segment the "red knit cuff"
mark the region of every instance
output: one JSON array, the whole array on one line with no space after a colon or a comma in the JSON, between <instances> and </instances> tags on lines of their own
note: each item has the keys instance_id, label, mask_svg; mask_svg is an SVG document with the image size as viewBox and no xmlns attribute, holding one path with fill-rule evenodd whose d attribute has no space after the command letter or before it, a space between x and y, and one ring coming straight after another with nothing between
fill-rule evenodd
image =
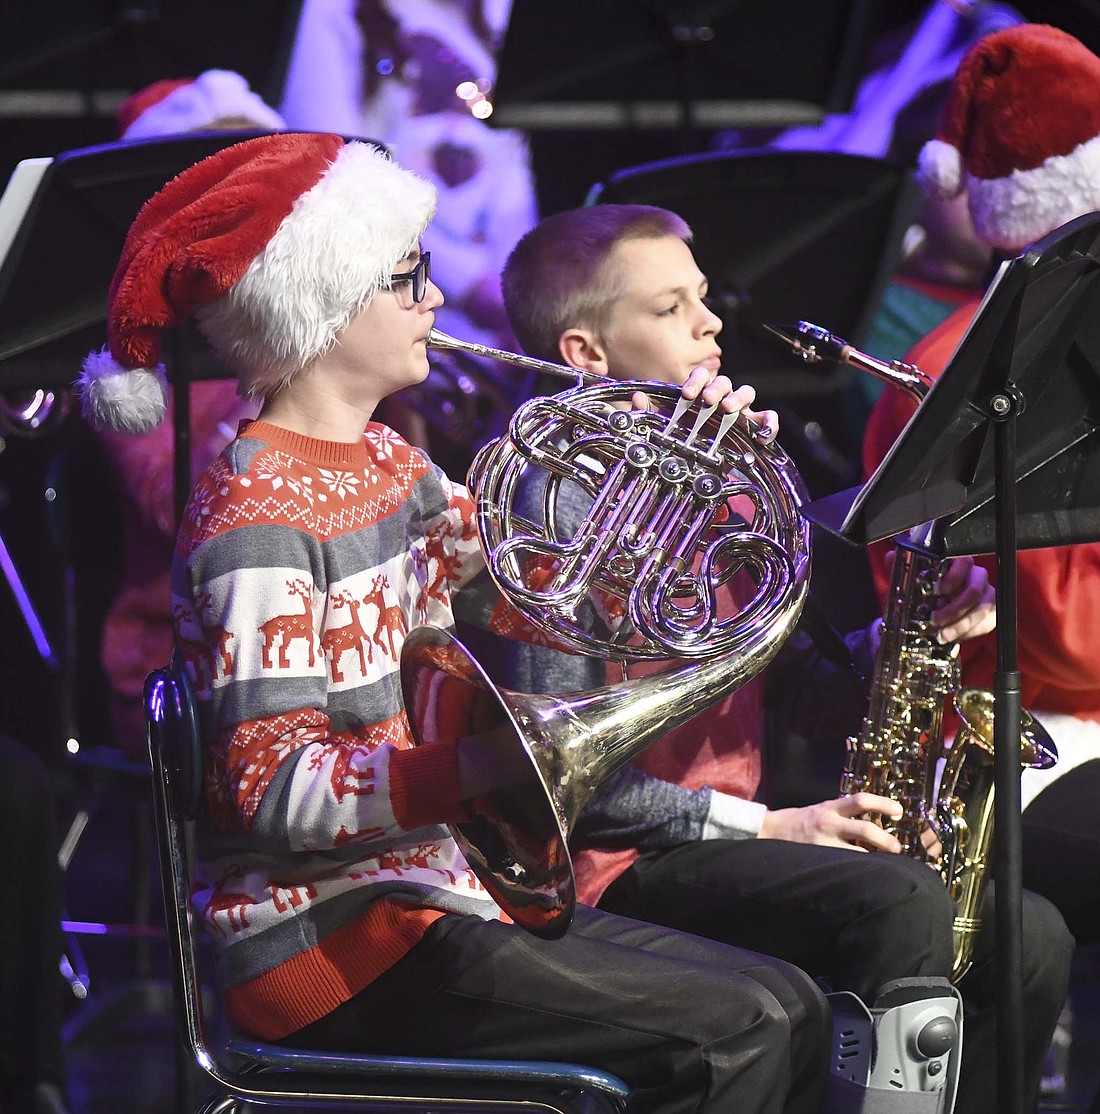
<instances>
[{"instance_id":1,"label":"red knit cuff","mask_svg":"<svg viewBox=\"0 0 1100 1114\"><path fill-rule=\"evenodd\" d=\"M389 768L391 806L397 821L406 831L432 824L463 821L468 818L459 801L459 782L456 744L452 741L434 743L395 752L391 758Z\"/></svg>"}]
</instances>

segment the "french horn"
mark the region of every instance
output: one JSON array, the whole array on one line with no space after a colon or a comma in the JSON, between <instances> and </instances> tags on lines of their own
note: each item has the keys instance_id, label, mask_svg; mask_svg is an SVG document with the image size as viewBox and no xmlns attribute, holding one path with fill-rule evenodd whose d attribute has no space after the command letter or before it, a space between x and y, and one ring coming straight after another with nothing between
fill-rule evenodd
<instances>
[{"instance_id":1,"label":"french horn","mask_svg":"<svg viewBox=\"0 0 1100 1114\"><path fill-rule=\"evenodd\" d=\"M577 895L567 840L578 815L600 783L651 743L753 678L772 659L799 619L809 585L811 529L801 513L806 489L785 452L745 419L682 398L678 387L611 380L552 363L461 341L433 330L428 346L458 348L575 383L559 394L531 399L515 410L507 435L487 444L472 461L468 481L488 570L502 593L551 643L618 662L667 659L681 663L661 673L576 694L524 694L497 687L457 638L437 628L419 627L410 632L401 655L401 677L407 714L417 745L446 741L457 748L466 819L449 826L475 874L512 919L540 937L555 938L567 931ZM591 498L591 508L577 529L563 534L556 505L564 484L575 484ZM742 571L752 577L753 595L734 617L720 615L715 593ZM520 489L533 469L544 483L538 514L523 513ZM609 616L608 634L594 633L585 617L595 612ZM646 411L631 408L637 391L650 400Z\"/></svg>"}]
</instances>

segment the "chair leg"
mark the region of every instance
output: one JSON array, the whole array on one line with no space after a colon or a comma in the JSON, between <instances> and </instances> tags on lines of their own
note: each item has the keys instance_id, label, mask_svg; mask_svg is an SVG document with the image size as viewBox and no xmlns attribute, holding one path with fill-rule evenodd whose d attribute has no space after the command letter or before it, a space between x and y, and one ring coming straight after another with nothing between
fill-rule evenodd
<instances>
[{"instance_id":1,"label":"chair leg","mask_svg":"<svg viewBox=\"0 0 1100 1114\"><path fill-rule=\"evenodd\" d=\"M126 931L130 975L120 985L94 988L76 934L70 934L67 954L61 957L61 965L75 997L82 1000L80 1007L66 1022L63 1035L67 1044L86 1036L93 1039L136 1014L172 1015L172 992L170 983L157 972L148 932L153 930L154 909L151 897L153 882L153 831L150 805L144 792L134 792L131 786L107 778L98 781L74 817L59 852L59 861L68 880L72 882L74 857L82 841L95 833L90 831L92 822L103 815L106 793L121 791L128 814L129 872L133 887L130 903L132 928Z\"/></svg>"}]
</instances>

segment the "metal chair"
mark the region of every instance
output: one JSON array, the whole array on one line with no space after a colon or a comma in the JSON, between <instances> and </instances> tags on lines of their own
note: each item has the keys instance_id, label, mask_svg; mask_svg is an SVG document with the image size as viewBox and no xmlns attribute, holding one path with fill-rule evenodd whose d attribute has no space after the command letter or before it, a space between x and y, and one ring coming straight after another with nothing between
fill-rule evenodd
<instances>
[{"instance_id":1,"label":"metal chair","mask_svg":"<svg viewBox=\"0 0 1100 1114\"><path fill-rule=\"evenodd\" d=\"M497 1113L546 1111L561 1114L617 1114L625 1105L629 1089L620 1079L599 1070L568 1063L352 1055L298 1050L232 1037L218 1053L207 1040L189 893L193 866L190 833L201 798L201 749L193 699L182 669L173 664L150 673L145 684L145 704L153 778L154 807L160 853L162 882L176 1002L180 1071L196 1063L215 1092L197 1108L202 1114L225 1114L242 1110L246 1103L303 1107L352 1106L371 1111L415 1110L432 1111L454 1108Z\"/></svg>"}]
</instances>

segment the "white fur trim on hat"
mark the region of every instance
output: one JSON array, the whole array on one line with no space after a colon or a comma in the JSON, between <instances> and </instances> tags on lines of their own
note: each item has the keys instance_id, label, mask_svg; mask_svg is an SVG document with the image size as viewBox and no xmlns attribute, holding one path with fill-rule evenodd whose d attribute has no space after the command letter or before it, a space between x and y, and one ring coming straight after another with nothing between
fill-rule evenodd
<instances>
[{"instance_id":1,"label":"white fur trim on hat","mask_svg":"<svg viewBox=\"0 0 1100 1114\"><path fill-rule=\"evenodd\" d=\"M81 400L84 417L97 429L111 429L131 433L146 433L161 423L167 411L168 390L163 365L153 369L126 369L116 362L106 347L88 355L83 362L81 375L76 384Z\"/></svg>"},{"instance_id":2,"label":"white fur trim on hat","mask_svg":"<svg viewBox=\"0 0 1100 1114\"><path fill-rule=\"evenodd\" d=\"M1100 137L1095 137L1080 145L1067 155L1049 157L1039 166L1029 170L1016 170L1004 178L982 179L967 175L967 187L971 217L977 234L987 242L1006 251L1016 252L1079 216L1100 210Z\"/></svg>"},{"instance_id":3,"label":"white fur trim on hat","mask_svg":"<svg viewBox=\"0 0 1100 1114\"><path fill-rule=\"evenodd\" d=\"M433 185L393 162L381 149L359 141L346 144L315 186L300 196L267 244L226 296L196 311L201 330L230 367L241 376L242 387L251 395L270 393L328 349L352 318L388 282L398 263L415 247L435 208L436 192Z\"/></svg>"},{"instance_id":4,"label":"white fur trim on hat","mask_svg":"<svg viewBox=\"0 0 1100 1114\"><path fill-rule=\"evenodd\" d=\"M950 144L938 139L932 139L923 145L918 157L918 179L925 193L944 199L950 199L958 196L963 186L962 162L959 150Z\"/></svg>"},{"instance_id":5,"label":"white fur trim on hat","mask_svg":"<svg viewBox=\"0 0 1100 1114\"><path fill-rule=\"evenodd\" d=\"M241 118L254 124L257 130L283 130L286 126L282 117L251 89L243 76L233 71L213 69L200 74L194 81L176 88L161 100L145 109L129 126L122 135L122 139L138 139L176 135L209 128L221 120Z\"/></svg>"}]
</instances>

